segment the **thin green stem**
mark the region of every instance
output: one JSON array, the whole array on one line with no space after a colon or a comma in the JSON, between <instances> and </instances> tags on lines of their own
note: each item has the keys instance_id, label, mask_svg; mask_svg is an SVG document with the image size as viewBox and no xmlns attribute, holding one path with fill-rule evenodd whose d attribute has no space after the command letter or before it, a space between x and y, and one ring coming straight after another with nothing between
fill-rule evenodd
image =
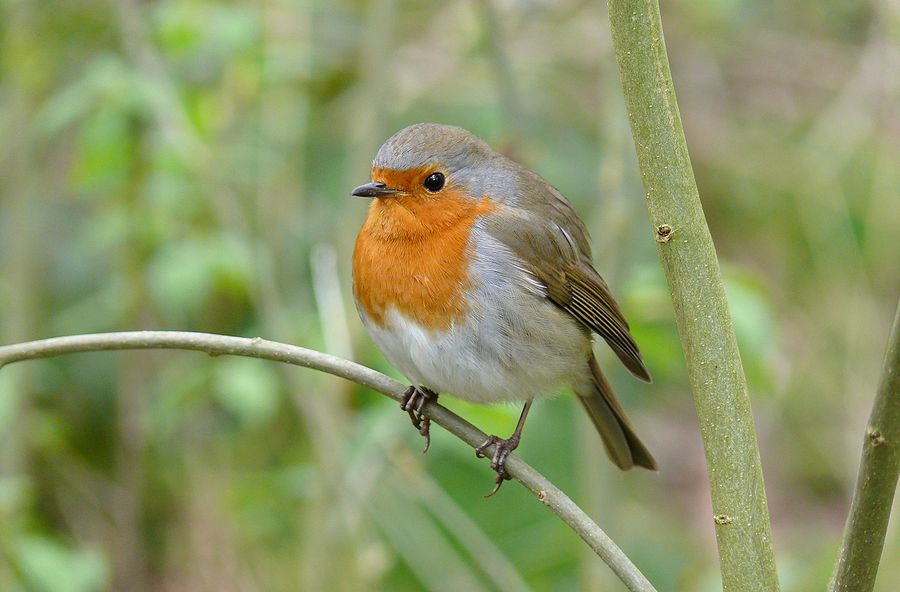
<instances>
[{"instance_id":1,"label":"thin green stem","mask_svg":"<svg viewBox=\"0 0 900 592\"><path fill-rule=\"evenodd\" d=\"M608 4L613 40L651 221L658 245L658 252L669 286L706 454L721 570L724 590L779 590L771 538L771 531L757 442L746 384L715 250L703 213L689 157L668 62L657 0L608 0Z\"/></svg>"},{"instance_id":2,"label":"thin green stem","mask_svg":"<svg viewBox=\"0 0 900 592\"><path fill-rule=\"evenodd\" d=\"M318 370L349 380L399 401L406 390L406 386L372 369L338 357L296 346L261 339L188 332L162 331L134 331L68 336L9 345L0 346L0 368L14 362L82 352L123 350L172 349L201 351L211 355L234 355L270 360ZM563 492L520 458L510 455L506 465L507 471L579 535L612 570L632 592L656 592L648 580L597 524ZM473 448L484 442L488 436L457 415L436 403L429 403L425 408L426 415L434 422ZM494 451L491 445L485 457L491 458Z\"/></svg>"},{"instance_id":3,"label":"thin green stem","mask_svg":"<svg viewBox=\"0 0 900 592\"><path fill-rule=\"evenodd\" d=\"M870 592L874 587L900 470L900 303L898 303L879 386L863 439L862 456L854 494L841 545L841 549L829 587L832 592Z\"/></svg>"}]
</instances>

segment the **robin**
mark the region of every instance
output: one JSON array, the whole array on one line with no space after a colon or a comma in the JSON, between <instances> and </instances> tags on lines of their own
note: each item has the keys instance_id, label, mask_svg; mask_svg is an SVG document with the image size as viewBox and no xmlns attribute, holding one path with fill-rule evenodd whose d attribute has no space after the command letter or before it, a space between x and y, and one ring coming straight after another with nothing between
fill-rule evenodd
<instances>
[{"instance_id":1,"label":"robin","mask_svg":"<svg viewBox=\"0 0 900 592\"><path fill-rule=\"evenodd\" d=\"M535 396L552 393L561 386L570 385L598 431L610 460L622 470L637 466L656 470L655 460L636 434L598 365L592 350L592 333L600 335L634 376L649 383L651 378L627 323L604 280L594 268L586 227L565 197L542 177L502 155L462 128L425 122L402 129L386 141L375 156L370 182L353 189L352 196L373 198L353 253L353 294L361 320L382 352L412 383L400 404L429 445L429 422L422 409L442 392L480 404L525 401L513 436L505 439L492 435L475 451L480 458L489 446L496 445L491 465L497 474L492 496L509 476L505 468L506 459L519 443L526 418Z\"/></svg>"}]
</instances>

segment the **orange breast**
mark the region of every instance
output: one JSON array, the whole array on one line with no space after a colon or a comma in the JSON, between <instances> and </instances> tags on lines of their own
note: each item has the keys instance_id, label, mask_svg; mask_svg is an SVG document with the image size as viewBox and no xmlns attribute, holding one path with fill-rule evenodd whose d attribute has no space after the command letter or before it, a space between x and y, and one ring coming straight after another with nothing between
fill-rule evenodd
<instances>
[{"instance_id":1,"label":"orange breast","mask_svg":"<svg viewBox=\"0 0 900 592\"><path fill-rule=\"evenodd\" d=\"M383 326L387 309L393 307L425 328L438 330L448 328L466 313L465 290L471 285L468 270L473 254L468 242L472 227L478 217L497 209L488 197L475 202L449 187L435 195L416 193L374 200L356 242L353 259L354 296L371 321Z\"/></svg>"}]
</instances>

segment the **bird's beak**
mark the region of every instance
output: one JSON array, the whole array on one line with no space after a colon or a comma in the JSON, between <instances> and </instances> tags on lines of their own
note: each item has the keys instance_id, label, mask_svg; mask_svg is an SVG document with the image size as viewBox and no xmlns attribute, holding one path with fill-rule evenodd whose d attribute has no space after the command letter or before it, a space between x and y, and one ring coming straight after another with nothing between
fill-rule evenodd
<instances>
[{"instance_id":1,"label":"bird's beak","mask_svg":"<svg viewBox=\"0 0 900 592\"><path fill-rule=\"evenodd\" d=\"M351 194L353 196L374 198L392 196L402 192L398 190L390 188L384 183L378 182L371 182L359 186L354 189Z\"/></svg>"}]
</instances>

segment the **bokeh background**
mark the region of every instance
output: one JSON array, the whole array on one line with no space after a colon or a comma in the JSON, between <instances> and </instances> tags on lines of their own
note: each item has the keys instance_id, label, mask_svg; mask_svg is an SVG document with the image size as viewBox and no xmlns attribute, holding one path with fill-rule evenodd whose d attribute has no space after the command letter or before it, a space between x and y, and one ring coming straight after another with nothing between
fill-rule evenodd
<instances>
[{"instance_id":1,"label":"bokeh background","mask_svg":"<svg viewBox=\"0 0 900 592\"><path fill-rule=\"evenodd\" d=\"M720 589L704 459L672 311L644 207L603 2L575 0L293 1L2 0L0 10L0 335L3 343L67 334L145 328L208 331L289 341L356 360L398 377L362 330L349 296L350 252L368 203L348 197L351 187L366 181L374 151L394 131L417 120L461 124L546 177L567 195L591 228L597 263L622 304L656 381L650 386L631 379L598 344L596 349L638 430L659 460L661 471L620 473L605 460L598 438L569 395L538 402L519 453L585 507L661 590L702 591ZM213 358L190 352L91 353L11 366L0 371L0 591L620 590L601 561L524 489L511 483L485 502L493 473L467 448L437 427L430 453L393 402L336 378L256 360ZM900 286L900 9L898 1L685 0L662 5L673 74L704 206L723 267L756 415L780 573L785 591L822 590L831 571L855 476L862 436ZM475 408L446 398L445 403L486 431L505 434L514 428L517 407ZM878 590L896 591L900 577L897 516L889 529Z\"/></svg>"}]
</instances>

